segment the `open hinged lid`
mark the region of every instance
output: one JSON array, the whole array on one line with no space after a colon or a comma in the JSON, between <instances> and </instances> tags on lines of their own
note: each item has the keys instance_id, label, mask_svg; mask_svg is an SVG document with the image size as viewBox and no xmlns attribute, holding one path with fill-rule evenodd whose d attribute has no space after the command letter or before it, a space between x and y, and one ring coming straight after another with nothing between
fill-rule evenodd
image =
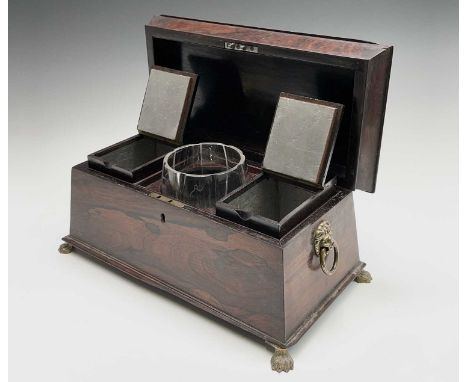
<instances>
[{"instance_id":1,"label":"open hinged lid","mask_svg":"<svg viewBox=\"0 0 468 382\"><path fill-rule=\"evenodd\" d=\"M153 67L150 71L149 77L138 124L138 130L141 134L152 136L174 143L182 143L183 133L191 109L196 83L197 76L191 73L159 67Z\"/></svg>"},{"instance_id":2,"label":"open hinged lid","mask_svg":"<svg viewBox=\"0 0 468 382\"><path fill-rule=\"evenodd\" d=\"M281 93L278 102L263 162L263 171L291 179L320 188L323 187L341 119L342 105L285 93Z\"/></svg>"},{"instance_id":3,"label":"open hinged lid","mask_svg":"<svg viewBox=\"0 0 468 382\"><path fill-rule=\"evenodd\" d=\"M216 141L240 147L249 159L262 163L279 95L283 92L340 104L344 106L340 125L328 172L329 176L336 176L339 185L351 190L357 188L374 193L376 180L392 55L392 47L361 41L278 31L165 16L153 17L146 27L148 61L150 69L156 65L176 70L186 71L198 74L198 88L183 139L184 143L194 143L204 141Z\"/></svg>"}]
</instances>

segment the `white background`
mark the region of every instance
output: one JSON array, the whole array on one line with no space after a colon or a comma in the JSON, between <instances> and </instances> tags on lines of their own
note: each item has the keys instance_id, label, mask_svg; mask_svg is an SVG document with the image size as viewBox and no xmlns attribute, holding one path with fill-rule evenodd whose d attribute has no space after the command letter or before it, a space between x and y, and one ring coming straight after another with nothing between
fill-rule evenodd
<instances>
[{"instance_id":1,"label":"white background","mask_svg":"<svg viewBox=\"0 0 468 382\"><path fill-rule=\"evenodd\" d=\"M92 2L71 3L45 1L38 3L18 2L10 5L10 40L9 267L10 381L55 381L202 380L226 380L287 378L292 380L349 381L455 381L457 376L457 289L458 277L457 212L458 197L457 164L458 26L455 2L402 1L316 2L192 2L164 1L137 4ZM140 286L79 255L58 255L57 248L69 227L70 168L92 152L134 134L147 77L144 25L155 14L166 13L281 29L366 39L395 45L395 49L376 194L354 193L361 255L375 279L371 285L352 284L291 351L296 369L286 376L269 371L270 352L264 346L145 287Z\"/></svg>"}]
</instances>

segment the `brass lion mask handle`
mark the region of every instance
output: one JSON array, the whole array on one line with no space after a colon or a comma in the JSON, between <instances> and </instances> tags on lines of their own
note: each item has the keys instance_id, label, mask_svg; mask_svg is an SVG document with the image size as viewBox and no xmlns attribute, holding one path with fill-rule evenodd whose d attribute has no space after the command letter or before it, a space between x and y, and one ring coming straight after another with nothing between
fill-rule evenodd
<instances>
[{"instance_id":1,"label":"brass lion mask handle","mask_svg":"<svg viewBox=\"0 0 468 382\"><path fill-rule=\"evenodd\" d=\"M320 265L323 272L327 275L332 275L336 270L338 263L339 258L339 254L338 247L332 236L330 223L327 221L322 221L319 225L314 232L314 246L315 254L319 257L320 261ZM333 266L329 269L327 269L326 264L326 260L328 255L332 250L334 254Z\"/></svg>"}]
</instances>

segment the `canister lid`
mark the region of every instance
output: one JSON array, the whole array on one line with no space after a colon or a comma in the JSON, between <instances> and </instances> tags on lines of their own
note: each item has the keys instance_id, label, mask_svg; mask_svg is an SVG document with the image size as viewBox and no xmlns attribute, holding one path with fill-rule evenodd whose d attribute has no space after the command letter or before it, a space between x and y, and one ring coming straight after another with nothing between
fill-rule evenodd
<instances>
[{"instance_id":1,"label":"canister lid","mask_svg":"<svg viewBox=\"0 0 468 382\"><path fill-rule=\"evenodd\" d=\"M324 184L340 123L343 105L286 93L281 93L278 102L263 162L264 171L295 180L303 183L322 188Z\"/></svg>"},{"instance_id":2,"label":"canister lid","mask_svg":"<svg viewBox=\"0 0 468 382\"><path fill-rule=\"evenodd\" d=\"M196 85L197 75L192 73L155 66L150 71L149 77L140 115L138 125L138 131L142 134L157 137L169 142L178 143L182 142L184 130L191 108Z\"/></svg>"}]
</instances>

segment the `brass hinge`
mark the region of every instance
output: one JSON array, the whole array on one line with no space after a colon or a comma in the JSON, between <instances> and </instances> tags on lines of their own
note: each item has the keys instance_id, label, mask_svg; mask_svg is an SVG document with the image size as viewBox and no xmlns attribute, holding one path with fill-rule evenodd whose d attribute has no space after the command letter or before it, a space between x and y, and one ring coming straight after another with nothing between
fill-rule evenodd
<instances>
[{"instance_id":1,"label":"brass hinge","mask_svg":"<svg viewBox=\"0 0 468 382\"><path fill-rule=\"evenodd\" d=\"M157 199L170 204L176 207L182 208L186 205L179 201L178 201L157 193L150 193L149 196L155 199Z\"/></svg>"}]
</instances>

